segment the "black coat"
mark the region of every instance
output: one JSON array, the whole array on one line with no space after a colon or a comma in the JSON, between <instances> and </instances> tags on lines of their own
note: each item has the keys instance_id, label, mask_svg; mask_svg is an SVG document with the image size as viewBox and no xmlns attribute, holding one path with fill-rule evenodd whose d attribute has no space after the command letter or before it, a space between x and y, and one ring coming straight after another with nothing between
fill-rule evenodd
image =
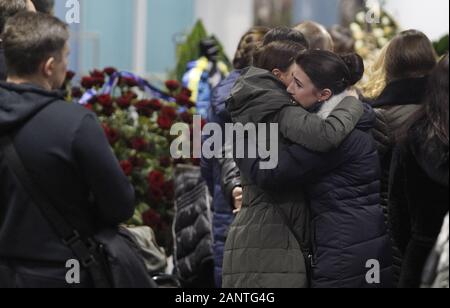
<instances>
[{"instance_id":1,"label":"black coat","mask_svg":"<svg viewBox=\"0 0 450 308\"><path fill-rule=\"evenodd\" d=\"M376 114L376 124L372 132L375 140L380 158L381 166L381 203L385 216L386 222L389 222L388 206L389 202L388 195L389 178L393 149L398 143L398 137L412 115L418 111L424 99L427 86L427 77L421 78L412 78L399 80L389 83L378 98L371 102ZM397 285L400 275L402 259L402 255L399 251L395 241L392 241L393 245L395 282Z\"/></svg>"},{"instance_id":2,"label":"black coat","mask_svg":"<svg viewBox=\"0 0 450 308\"><path fill-rule=\"evenodd\" d=\"M304 189L311 208L313 255L314 262L312 286L316 288L353 288L376 287L392 287L392 261L390 244L380 205L379 158L372 137L362 130L354 130L338 149L324 154L310 151L299 145L292 145L280 153L278 168L271 170L260 170L258 160L247 159L239 161L239 166L243 175L248 176L262 189L279 193L296 189ZM373 259L378 260L380 264L380 284L369 285L366 280L367 269L366 262ZM357 128L368 130L373 126L374 116L367 114Z\"/></svg>"},{"instance_id":3,"label":"black coat","mask_svg":"<svg viewBox=\"0 0 450 308\"><path fill-rule=\"evenodd\" d=\"M1 39L0 41L0 81L5 81L7 77L6 70L6 64L4 54L4 48L3 50Z\"/></svg>"},{"instance_id":4,"label":"black coat","mask_svg":"<svg viewBox=\"0 0 450 308\"><path fill-rule=\"evenodd\" d=\"M406 141L398 146L395 150L392 165L390 195L390 222L395 240L404 255L403 263L400 280L400 287L419 287L422 273L425 263L439 235L443 221L449 209L449 196L448 192L449 174L449 148L436 138L429 140L425 131L425 120L421 120L410 130Z\"/></svg>"},{"instance_id":5,"label":"black coat","mask_svg":"<svg viewBox=\"0 0 450 308\"><path fill-rule=\"evenodd\" d=\"M56 93L46 91L34 85L16 85L0 82L0 135L10 135L19 154L33 179L61 213L85 238L103 229L116 226L130 218L134 211L134 191L113 154L103 131L94 114L81 106L65 102ZM0 286L15 287L33 287L38 286L65 287L65 264L67 260L74 259L74 255L60 240L36 206L21 187L0 153Z\"/></svg>"}]
</instances>

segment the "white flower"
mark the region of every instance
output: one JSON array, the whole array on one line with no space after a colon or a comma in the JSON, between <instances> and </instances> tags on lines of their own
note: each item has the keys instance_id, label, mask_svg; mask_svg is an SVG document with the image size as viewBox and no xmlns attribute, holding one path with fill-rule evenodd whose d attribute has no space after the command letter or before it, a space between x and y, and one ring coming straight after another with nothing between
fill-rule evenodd
<instances>
[{"instance_id":1,"label":"white flower","mask_svg":"<svg viewBox=\"0 0 450 308\"><path fill-rule=\"evenodd\" d=\"M360 23L365 23L366 19L366 13L362 11L363 12L359 12L356 16L356 21Z\"/></svg>"},{"instance_id":2,"label":"white flower","mask_svg":"<svg viewBox=\"0 0 450 308\"><path fill-rule=\"evenodd\" d=\"M378 37L378 42L379 46L383 47L384 46L387 44L388 44L389 40L388 39L384 37L380 37L379 39Z\"/></svg>"},{"instance_id":3,"label":"white flower","mask_svg":"<svg viewBox=\"0 0 450 308\"><path fill-rule=\"evenodd\" d=\"M382 24L385 26L389 26L391 23L390 19L386 16L385 15L382 19Z\"/></svg>"},{"instance_id":4,"label":"white flower","mask_svg":"<svg viewBox=\"0 0 450 308\"><path fill-rule=\"evenodd\" d=\"M379 28L377 28L373 30L373 34L376 38L380 38L384 37L384 30Z\"/></svg>"}]
</instances>

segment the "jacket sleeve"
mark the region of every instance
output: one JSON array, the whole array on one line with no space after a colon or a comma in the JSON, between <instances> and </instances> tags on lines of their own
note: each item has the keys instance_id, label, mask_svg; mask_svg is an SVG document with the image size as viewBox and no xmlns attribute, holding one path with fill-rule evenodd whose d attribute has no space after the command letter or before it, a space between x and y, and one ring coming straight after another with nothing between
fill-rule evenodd
<instances>
[{"instance_id":1,"label":"jacket sleeve","mask_svg":"<svg viewBox=\"0 0 450 308\"><path fill-rule=\"evenodd\" d=\"M339 155L335 152L323 153L319 153L311 151L299 145L292 145L279 153L279 161L277 167L273 169L261 169L260 164L261 160L259 158L255 159L235 159L242 174L247 176L258 186L263 189L271 191L279 191L288 190L306 183L312 182L319 177L329 173L343 163L345 157Z\"/></svg>"},{"instance_id":2,"label":"jacket sleeve","mask_svg":"<svg viewBox=\"0 0 450 308\"><path fill-rule=\"evenodd\" d=\"M283 109L280 114L280 118L278 122L280 126L280 132L284 137L292 142L303 146L310 150L320 152L327 152L337 148L353 130L356 126L363 114L364 110L362 103L357 99L353 97L347 97L337 106L327 119L323 120L315 114L310 113L306 110L297 106L290 106Z\"/></svg>"},{"instance_id":3,"label":"jacket sleeve","mask_svg":"<svg viewBox=\"0 0 450 308\"><path fill-rule=\"evenodd\" d=\"M88 114L83 119L76 133L72 144L73 150L77 164L88 185L95 200L96 207L96 213L101 221L108 225L114 226L124 222L132 217L135 209L135 194L134 189L125 175L111 149L104 132L97 119L93 114Z\"/></svg>"},{"instance_id":4,"label":"jacket sleeve","mask_svg":"<svg viewBox=\"0 0 450 308\"><path fill-rule=\"evenodd\" d=\"M237 187L241 187L240 171L235 161L231 158L233 153L232 154L233 148L229 144L225 144L223 151L223 158L219 159L219 163L221 170L221 186L225 197L229 202L232 206L234 204L233 195L232 197L233 190Z\"/></svg>"}]
</instances>

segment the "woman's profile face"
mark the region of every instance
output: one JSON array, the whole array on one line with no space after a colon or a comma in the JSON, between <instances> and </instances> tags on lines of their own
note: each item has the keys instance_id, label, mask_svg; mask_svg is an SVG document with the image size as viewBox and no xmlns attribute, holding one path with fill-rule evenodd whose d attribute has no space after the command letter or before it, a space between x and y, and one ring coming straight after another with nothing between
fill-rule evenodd
<instances>
[{"instance_id":1,"label":"woman's profile face","mask_svg":"<svg viewBox=\"0 0 450 308\"><path fill-rule=\"evenodd\" d=\"M320 92L314 85L310 79L299 65L294 64L292 71L291 82L288 88L288 91L292 96L303 108L308 109L312 107L320 100L321 96Z\"/></svg>"}]
</instances>

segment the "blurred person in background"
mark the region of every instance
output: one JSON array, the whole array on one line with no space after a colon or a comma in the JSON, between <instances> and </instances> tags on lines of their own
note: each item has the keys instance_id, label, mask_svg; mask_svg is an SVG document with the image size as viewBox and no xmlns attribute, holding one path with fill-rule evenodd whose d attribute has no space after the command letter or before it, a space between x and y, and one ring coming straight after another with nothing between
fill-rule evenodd
<instances>
[{"instance_id":1,"label":"blurred person in background","mask_svg":"<svg viewBox=\"0 0 450 308\"><path fill-rule=\"evenodd\" d=\"M0 81L6 80L7 74L6 69L6 65L4 55L3 42L2 44L1 34L3 33L4 27L8 18L13 16L20 12L26 11L30 11L35 12L36 10L31 0L0 0Z\"/></svg>"},{"instance_id":2,"label":"blurred person in background","mask_svg":"<svg viewBox=\"0 0 450 308\"><path fill-rule=\"evenodd\" d=\"M416 288L420 287L423 269L432 249L436 242L446 215L449 210L449 66L449 58L447 54L439 63L430 76L424 102L416 113L410 117L408 124L405 124L403 137L394 151L391 170L389 193L389 218L393 236L404 257L402 265L399 287L404 288Z\"/></svg>"},{"instance_id":3,"label":"blurred person in background","mask_svg":"<svg viewBox=\"0 0 450 308\"><path fill-rule=\"evenodd\" d=\"M373 135L376 141L382 168L382 205L385 213L386 221L388 221L388 207L389 201L388 197L389 177L393 149L398 143L399 132L404 129L407 121L412 115L420 109L426 97L426 92L428 77L435 66L437 57L431 42L424 33L414 30L408 30L397 35L388 45L380 57L380 74L381 79L375 80L376 86L386 84L377 98L368 101L376 111L377 119ZM395 280L398 281L400 275L401 255L394 244L394 258Z\"/></svg>"},{"instance_id":4,"label":"blurred person in background","mask_svg":"<svg viewBox=\"0 0 450 308\"><path fill-rule=\"evenodd\" d=\"M334 49L334 43L332 37L326 28L322 25L318 23L311 21L306 21L294 27L293 29L300 32L305 36L309 43L309 48L312 50L318 49L322 50L333 51Z\"/></svg>"}]
</instances>

